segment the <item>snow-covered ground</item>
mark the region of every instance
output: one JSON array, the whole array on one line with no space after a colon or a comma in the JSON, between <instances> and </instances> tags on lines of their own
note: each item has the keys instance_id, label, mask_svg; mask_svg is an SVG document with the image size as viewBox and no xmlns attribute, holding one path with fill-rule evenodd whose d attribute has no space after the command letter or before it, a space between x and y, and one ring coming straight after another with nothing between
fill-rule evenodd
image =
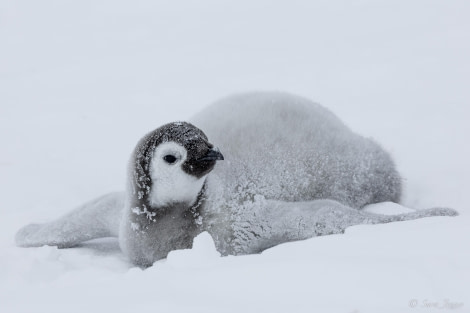
<instances>
[{"instance_id":1,"label":"snow-covered ground","mask_svg":"<svg viewBox=\"0 0 470 313\"><path fill-rule=\"evenodd\" d=\"M469 207L470 175L468 138L470 133L470 4L467 0L359 1L296 0L292 1L168 1L113 1L109 0L63 1L0 1L0 254L0 312L185 312L470 312L470 211ZM51 220L85 201L109 191L124 189L126 162L135 143L143 134L167 121L187 119L210 102L234 92L251 90L281 90L299 94L326 105L358 133L373 137L392 153L405 180L404 205L417 208L448 205L462 213L456 218L440 217L383 225L350 227L344 235L333 235L278 246L258 255L219 258L206 233L198 238L193 250L174 252L145 271L129 266L113 240L95 241L80 248L61 250L51 247L20 249L13 245L14 232L24 224Z\"/></svg>"}]
</instances>

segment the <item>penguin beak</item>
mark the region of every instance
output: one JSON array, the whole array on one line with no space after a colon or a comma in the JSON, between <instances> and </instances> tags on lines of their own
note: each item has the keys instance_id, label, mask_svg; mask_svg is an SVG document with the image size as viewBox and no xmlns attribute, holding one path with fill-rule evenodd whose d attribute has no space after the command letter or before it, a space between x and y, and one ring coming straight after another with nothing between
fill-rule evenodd
<instances>
[{"instance_id":1,"label":"penguin beak","mask_svg":"<svg viewBox=\"0 0 470 313\"><path fill-rule=\"evenodd\" d=\"M220 160L224 160L224 157L220 151L217 147L210 149L205 156L196 160L197 161L211 161Z\"/></svg>"}]
</instances>

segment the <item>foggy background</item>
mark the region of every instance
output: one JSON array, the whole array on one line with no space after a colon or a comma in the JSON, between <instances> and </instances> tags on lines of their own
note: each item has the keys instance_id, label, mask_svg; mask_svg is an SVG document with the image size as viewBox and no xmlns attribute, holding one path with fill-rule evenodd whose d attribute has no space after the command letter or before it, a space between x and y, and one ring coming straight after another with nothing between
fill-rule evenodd
<instances>
[{"instance_id":1,"label":"foggy background","mask_svg":"<svg viewBox=\"0 0 470 313\"><path fill-rule=\"evenodd\" d=\"M415 293L405 292L398 298L363 297L372 292L380 277L369 268L375 262L366 255L355 269L365 280L358 293L345 297L342 309L365 311L380 308L384 311L404 308L409 297L464 300L462 285L469 284L469 250L455 247L460 238L468 244L470 153L468 145L470 110L470 3L464 0L362 1L260 1L113 1L109 0L61 1L19 1L5 0L0 2L0 246L3 252L0 261L1 294L7 312L26 312L33 303L36 312L84 308L71 305L72 293L85 293L86 279L97 276L76 274L77 270L113 276L123 294L128 294L127 286L136 286L122 280L121 272L108 274L109 268L127 268L118 255L105 264L94 253L59 250L53 248L17 249L12 239L18 227L31 222L45 222L65 213L83 202L107 192L124 189L127 160L137 140L147 132L166 122L187 119L211 102L233 93L256 90L278 90L298 94L326 106L356 132L375 139L393 155L405 184L403 203L414 208L445 206L457 209L462 215L453 222L442 219L429 229L418 221L410 226L411 232L393 241L401 226L367 228L365 238L375 237L379 229L390 230L391 247L401 247L415 232L425 234L415 244L422 245L442 224L453 245L438 258L431 244L417 255L416 265L432 260L444 272L433 283L427 282L428 272L411 271L418 276L402 283L416 287ZM311 280L344 283L344 277L321 277L321 272L338 271L337 264L325 263L326 269L315 266L316 254L298 271L315 268L314 272L301 272L300 278L288 275L290 269L299 267L294 261L265 275L279 275L283 268L288 282L266 283L263 296L244 286L234 294L252 304L245 311L257 308L280 310L290 303L288 295L311 288ZM70 297L51 306L51 301L21 301L17 298L28 290L33 294L67 292L62 283L70 287ZM328 312L328 306L315 306L311 297L298 297L296 303L310 313L315 308ZM350 279L336 295L339 299L360 282ZM333 292L323 288L314 290L319 299L332 299ZM235 273L246 261L234 261L227 273ZM393 295L400 280L400 275L384 294ZM178 303L177 289L166 297L168 303ZM139 309L155 312L151 298ZM257 267L248 261L246 272L256 276ZM211 300L214 291L208 287L195 295L207 294ZM274 260L263 254L254 263ZM85 297L82 305L102 302ZM187 272L175 281L185 284L188 276ZM202 304L191 309L206 311L211 309ZM204 277L216 277L219 272L210 271ZM116 311L128 308L122 304L110 309ZM37 282L54 282L37 289ZM449 259L458 259L463 263L449 264ZM155 272L151 282L158 284L158 276ZM263 297L281 294L266 302Z\"/></svg>"}]
</instances>

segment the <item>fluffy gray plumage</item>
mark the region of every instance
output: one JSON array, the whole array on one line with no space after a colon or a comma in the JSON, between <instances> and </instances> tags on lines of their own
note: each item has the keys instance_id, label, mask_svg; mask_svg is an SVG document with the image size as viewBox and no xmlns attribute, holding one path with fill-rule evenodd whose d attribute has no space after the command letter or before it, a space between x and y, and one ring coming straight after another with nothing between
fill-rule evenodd
<instances>
[{"instance_id":1,"label":"fluffy gray plumage","mask_svg":"<svg viewBox=\"0 0 470 313\"><path fill-rule=\"evenodd\" d=\"M18 246L56 245L70 247L82 241L104 236L118 236L122 249L134 264L147 266L164 257L172 250L191 247L192 240L200 231L208 231L214 239L217 250L224 255L256 253L283 242L342 232L350 225L392 222L439 215L456 215L455 210L438 208L391 216L372 214L360 210L364 205L387 201L398 202L401 194L401 179L389 154L373 141L354 133L326 108L300 97L282 93L252 93L233 96L215 103L191 119L200 129L186 123L172 123L155 130L139 142L131 159L128 192L108 195L84 205L61 219L47 224L26 226L18 232L16 239ZM162 143L172 141L184 146L188 152L188 160L180 167L185 173L205 180L193 203L176 202L161 206L152 205L148 198L153 188L149 167L155 149ZM212 144L220 148L226 159L214 168L214 164L195 162L212 148Z\"/></svg>"}]
</instances>

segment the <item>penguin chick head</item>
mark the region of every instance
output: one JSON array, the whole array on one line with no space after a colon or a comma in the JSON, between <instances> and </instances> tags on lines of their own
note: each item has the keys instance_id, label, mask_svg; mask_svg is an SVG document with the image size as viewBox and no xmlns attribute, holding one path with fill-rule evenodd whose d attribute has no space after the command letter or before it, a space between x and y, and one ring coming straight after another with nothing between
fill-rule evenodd
<instances>
[{"instance_id":1,"label":"penguin chick head","mask_svg":"<svg viewBox=\"0 0 470 313\"><path fill-rule=\"evenodd\" d=\"M185 204L189 206L195 203L203 187L206 177L213 169L217 160L223 160L223 154L208 141L207 136L199 129L190 123L182 122L174 122L162 126L144 137L137 146L134 153L134 163L130 165L134 168L132 180L134 187L135 195L146 204L153 208L164 207L174 204Z\"/></svg>"}]
</instances>

